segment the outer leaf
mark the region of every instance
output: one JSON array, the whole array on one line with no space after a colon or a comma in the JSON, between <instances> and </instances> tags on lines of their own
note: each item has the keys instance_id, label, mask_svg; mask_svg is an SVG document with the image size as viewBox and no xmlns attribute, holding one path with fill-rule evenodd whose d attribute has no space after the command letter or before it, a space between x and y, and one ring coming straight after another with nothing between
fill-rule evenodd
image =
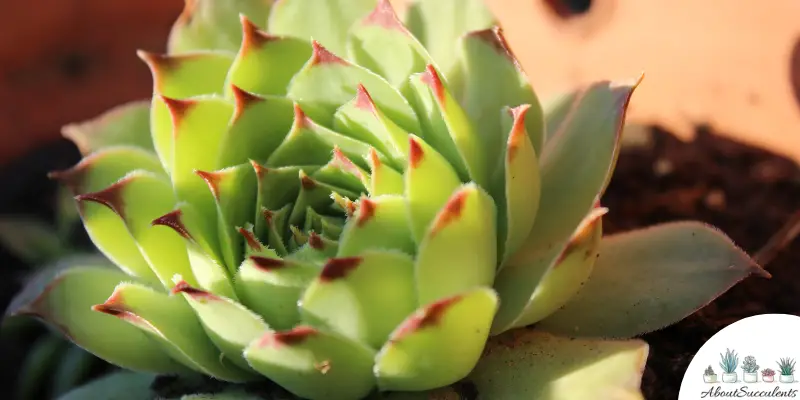
<instances>
[{"instance_id":1,"label":"outer leaf","mask_svg":"<svg viewBox=\"0 0 800 400\"><path fill-rule=\"evenodd\" d=\"M51 172L48 177L57 180L72 192L73 196L101 190L116 182L130 172L136 170L144 170L166 177L163 169L157 157L150 152L138 148L127 146L112 146L93 153L85 157L78 163L67 170Z\"/></svg>"},{"instance_id":2,"label":"outer leaf","mask_svg":"<svg viewBox=\"0 0 800 400\"><path fill-rule=\"evenodd\" d=\"M158 292L141 285L129 283L121 283L114 290L111 296L103 303L92 306L92 310L115 317L139 329L162 346L164 350L173 358L192 369L220 380L232 382L241 382L253 379L252 375L226 361L222 358L219 350L213 345L192 309L183 298Z\"/></svg>"},{"instance_id":3,"label":"outer leaf","mask_svg":"<svg viewBox=\"0 0 800 400\"><path fill-rule=\"evenodd\" d=\"M486 6L483 0L414 0L406 13L406 24L410 30L424 45L429 52L440 69L447 76L455 66L457 55L455 45L459 37L470 31L490 28L495 24L490 11Z\"/></svg>"},{"instance_id":4,"label":"outer leaf","mask_svg":"<svg viewBox=\"0 0 800 400\"><path fill-rule=\"evenodd\" d=\"M356 212L345 226L339 241L338 257L346 257L359 255L362 251L372 248L390 249L399 250L409 255L414 255L416 251L416 246L411 233L407 206L406 201L402 196L394 195L383 195L385 196L362 197Z\"/></svg>"},{"instance_id":5,"label":"outer leaf","mask_svg":"<svg viewBox=\"0 0 800 400\"><path fill-rule=\"evenodd\" d=\"M415 267L415 273L419 303L425 304L481 286L492 286L497 261L496 216L494 203L489 195L473 182L462 186L454 192L429 226L419 246Z\"/></svg>"},{"instance_id":6,"label":"outer leaf","mask_svg":"<svg viewBox=\"0 0 800 400\"><path fill-rule=\"evenodd\" d=\"M258 25L263 27L266 23L273 0L228 0L224 1L208 0L191 0L185 2L184 10L174 25L170 33L168 41L168 48L170 53L179 53L197 50L217 49L231 51L236 51L242 39L242 34L238 22L239 15L243 15L252 20L259 21Z\"/></svg>"},{"instance_id":7,"label":"outer leaf","mask_svg":"<svg viewBox=\"0 0 800 400\"><path fill-rule=\"evenodd\" d=\"M351 30L348 39L348 47L350 58L360 65L383 76L393 86L400 89L408 84L408 77L414 73L424 70L426 65L432 62L426 50L406 28L398 18L389 0L379 0L375 9L361 21L355 24Z\"/></svg>"},{"instance_id":8,"label":"outer leaf","mask_svg":"<svg viewBox=\"0 0 800 400\"><path fill-rule=\"evenodd\" d=\"M498 304L498 299L494 291L488 288L480 288L452 297L446 298L424 306L408 318L394 331L385 345L376 356L375 374L378 379L378 385L383 390L417 391L434 389L451 384L467 376L479 359L489 333L489 328Z\"/></svg>"},{"instance_id":9,"label":"outer leaf","mask_svg":"<svg viewBox=\"0 0 800 400\"><path fill-rule=\"evenodd\" d=\"M32 315L42 319L50 324L79 346L105 360L127 369L160 373L184 372L188 370L174 361L164 353L159 345L149 339L137 329L114 318L91 311L91 306L103 301L120 281L131 280L131 277L102 263L93 263L79 264L80 260L69 262L65 260L64 264L48 269L31 281L12 303L7 313L11 315ZM71 300L63 301L66 297Z\"/></svg>"},{"instance_id":10,"label":"outer leaf","mask_svg":"<svg viewBox=\"0 0 800 400\"><path fill-rule=\"evenodd\" d=\"M94 118L87 121L67 125L62 128L62 135L73 142L84 156L107 147L123 145L138 147L147 150L153 150L153 145L149 129L150 113L150 102L145 100L126 103L113 108Z\"/></svg>"},{"instance_id":11,"label":"outer leaf","mask_svg":"<svg viewBox=\"0 0 800 400\"><path fill-rule=\"evenodd\" d=\"M537 325L551 332L585 336L630 337L658 329L680 320L708 303L738 282L751 274L770 276L722 233L701 223L682 222L662 225L611 236L601 242L600 254L590 279L566 306Z\"/></svg>"},{"instance_id":12,"label":"outer leaf","mask_svg":"<svg viewBox=\"0 0 800 400\"><path fill-rule=\"evenodd\" d=\"M112 399L117 400L152 400L156 395L151 389L151 386L156 376L151 374L146 374L124 371L122 372L115 372L92 381L59 397L58 400Z\"/></svg>"},{"instance_id":13,"label":"outer leaf","mask_svg":"<svg viewBox=\"0 0 800 400\"><path fill-rule=\"evenodd\" d=\"M306 326L299 326L289 331L269 333L254 341L245 351L244 356L255 369L299 397L311 400L346 400L363 398L371 391L375 384L375 379L372 373L372 364L374 352L366 347L337 335L316 330Z\"/></svg>"},{"instance_id":14,"label":"outer leaf","mask_svg":"<svg viewBox=\"0 0 800 400\"><path fill-rule=\"evenodd\" d=\"M356 97L357 89L360 83L368 90L376 104L398 125L409 132L419 132L419 126L415 113L404 97L386 81L378 75L364 68L344 60L314 41L312 57L293 79L288 90L288 97L300 103L305 111L314 119L325 126L331 126L332 116L339 107ZM287 0L293 2L299 0Z\"/></svg>"},{"instance_id":15,"label":"outer leaf","mask_svg":"<svg viewBox=\"0 0 800 400\"><path fill-rule=\"evenodd\" d=\"M293 36L305 40L316 39L337 54L346 54L347 33L351 26L365 16L374 8L376 0L330 0L322 2L314 0L277 0L272 9L268 25L268 32L273 34Z\"/></svg>"},{"instance_id":16,"label":"outer leaf","mask_svg":"<svg viewBox=\"0 0 800 400\"><path fill-rule=\"evenodd\" d=\"M575 229L594 204L614 167L619 148L619 133L623 123L628 102L637 82L620 84L601 82L588 87L576 100L571 111L561 126L561 131L546 143L540 159L541 185L541 195L538 212L533 226L524 244L504 265L495 280L495 287L502 296L501 308L495 321L493 331L497 332L508 328L527 308L533 292L546 272L550 270Z\"/></svg>"},{"instance_id":17,"label":"outer leaf","mask_svg":"<svg viewBox=\"0 0 800 400\"><path fill-rule=\"evenodd\" d=\"M55 395L61 395L78 386L84 383L101 361L90 353L77 346L71 345L64 352L61 357L53 357L58 360L58 364L53 372L53 384L52 393Z\"/></svg>"},{"instance_id":18,"label":"outer leaf","mask_svg":"<svg viewBox=\"0 0 800 400\"><path fill-rule=\"evenodd\" d=\"M232 84L244 90L265 95L285 95L291 79L303 66L311 55L312 51L308 38L301 39L290 37L272 36L261 30L243 15L241 19L243 35L242 43L237 56L228 74L226 92Z\"/></svg>"},{"instance_id":19,"label":"outer leaf","mask_svg":"<svg viewBox=\"0 0 800 400\"><path fill-rule=\"evenodd\" d=\"M32 217L5 217L0 219L0 244L15 256L30 264L38 264L54 260L68 252L68 244L63 242L56 231L55 227L49 225L42 220Z\"/></svg>"},{"instance_id":20,"label":"outer leaf","mask_svg":"<svg viewBox=\"0 0 800 400\"><path fill-rule=\"evenodd\" d=\"M407 255L398 252L380 251L364 251L359 257L333 258L326 263L319 276L308 288L300 301L302 319L309 324L338 332L358 342L367 344L376 349L381 347L389 335L417 306L414 283L413 260Z\"/></svg>"},{"instance_id":21,"label":"outer leaf","mask_svg":"<svg viewBox=\"0 0 800 400\"><path fill-rule=\"evenodd\" d=\"M648 345L640 340L622 341L609 341L563 338L531 330L519 330L507 333L490 341L483 356L469 378L476 385L480 400L507 399L517 398L551 400L613 399L625 400L643 400L639 388L648 352Z\"/></svg>"}]
</instances>

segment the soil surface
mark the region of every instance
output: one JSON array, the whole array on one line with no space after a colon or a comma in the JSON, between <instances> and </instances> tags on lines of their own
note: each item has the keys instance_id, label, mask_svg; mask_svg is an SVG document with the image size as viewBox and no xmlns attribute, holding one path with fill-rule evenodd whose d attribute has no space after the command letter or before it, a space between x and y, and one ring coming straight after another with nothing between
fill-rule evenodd
<instances>
[{"instance_id":1,"label":"soil surface","mask_svg":"<svg viewBox=\"0 0 800 400\"><path fill-rule=\"evenodd\" d=\"M620 157L615 175L602 203L611 210L603 223L608 234L663 222L685 219L701 220L721 228L742 248L753 254L800 208L800 169L790 161L701 131L693 144L684 143L663 132L656 132L650 144L626 149ZM677 398L680 381L692 357L707 339L724 327L742 318L762 313L800 314L800 280L795 276L800 262L800 241L794 241L766 266L773 275L772 279L749 278L700 311L673 326L644 336L650 345L650 354L643 380L643 390L648 400L672 400ZM46 171L67 167L77 160L77 152L67 143L60 142L0 172L4 195L0 197L0 214L23 213L52 218L54 185L45 178ZM4 309L17 287L16 277L23 265L4 250L0 248L0 309ZM0 342L0 382L5 390L12 387L24 349Z\"/></svg>"}]
</instances>

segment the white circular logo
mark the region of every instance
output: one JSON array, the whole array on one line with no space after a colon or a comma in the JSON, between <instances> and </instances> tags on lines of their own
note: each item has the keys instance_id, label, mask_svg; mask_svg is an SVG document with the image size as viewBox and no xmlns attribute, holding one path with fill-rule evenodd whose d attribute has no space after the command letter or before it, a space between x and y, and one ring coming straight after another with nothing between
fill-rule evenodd
<instances>
[{"instance_id":1,"label":"white circular logo","mask_svg":"<svg viewBox=\"0 0 800 400\"><path fill-rule=\"evenodd\" d=\"M800 317L786 314L765 314L746 318L732 324L718 332L705 343L691 361L682 381L678 400L687 400L723 398L735 398L739 399L800 398L800 325Z\"/></svg>"}]
</instances>

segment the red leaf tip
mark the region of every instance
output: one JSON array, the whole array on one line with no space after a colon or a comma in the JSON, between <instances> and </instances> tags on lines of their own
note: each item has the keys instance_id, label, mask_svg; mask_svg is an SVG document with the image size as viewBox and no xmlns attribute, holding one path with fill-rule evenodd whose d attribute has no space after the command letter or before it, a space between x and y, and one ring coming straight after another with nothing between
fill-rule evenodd
<instances>
[{"instance_id":1,"label":"red leaf tip","mask_svg":"<svg viewBox=\"0 0 800 400\"><path fill-rule=\"evenodd\" d=\"M306 114L302 109L300 105L294 102L293 109L294 115L294 119L292 129L292 131L297 131L301 129L309 127L313 122L308 118Z\"/></svg>"},{"instance_id":2,"label":"red leaf tip","mask_svg":"<svg viewBox=\"0 0 800 400\"><path fill-rule=\"evenodd\" d=\"M354 104L356 108L368 111L373 113L377 110L374 102L371 96L363 85L364 84L359 84L357 88L357 94L356 99Z\"/></svg>"},{"instance_id":3,"label":"red leaf tip","mask_svg":"<svg viewBox=\"0 0 800 400\"><path fill-rule=\"evenodd\" d=\"M487 29L470 32L468 35L476 38L491 46L496 51L506 57L516 65L519 70L518 61L511 50L501 28L497 26L494 27Z\"/></svg>"},{"instance_id":4,"label":"red leaf tip","mask_svg":"<svg viewBox=\"0 0 800 400\"><path fill-rule=\"evenodd\" d=\"M423 329L437 325L447 310L456 303L461 300L462 296L455 296L443 299L433 303L416 312L416 313L402 323L398 329L393 334L390 340L394 342L398 341L408 335Z\"/></svg>"},{"instance_id":5,"label":"red leaf tip","mask_svg":"<svg viewBox=\"0 0 800 400\"><path fill-rule=\"evenodd\" d=\"M157 218L151 222L151 226L165 226L171 228L179 234L186 239L192 240L193 239L191 235L185 226L182 221L182 210L178 209Z\"/></svg>"},{"instance_id":6,"label":"red leaf tip","mask_svg":"<svg viewBox=\"0 0 800 400\"><path fill-rule=\"evenodd\" d=\"M217 296L209 292L199 289L193 287L183 280L181 280L171 289L170 293L174 295L182 293L186 294L196 299L201 298L208 300L218 299Z\"/></svg>"},{"instance_id":7,"label":"red leaf tip","mask_svg":"<svg viewBox=\"0 0 800 400\"><path fill-rule=\"evenodd\" d=\"M124 210L125 203L122 194L125 186L130 182L130 178L124 178L100 191L91 193L82 194L75 196L75 200L80 203L85 202L94 202L105 206L122 218L125 219Z\"/></svg>"},{"instance_id":8,"label":"red leaf tip","mask_svg":"<svg viewBox=\"0 0 800 400\"><path fill-rule=\"evenodd\" d=\"M234 97L234 109L233 120L235 121L239 119L246 108L253 104L257 103L265 99L261 97L249 92L242 89L237 86L232 84L231 86L231 90Z\"/></svg>"},{"instance_id":9,"label":"red leaf tip","mask_svg":"<svg viewBox=\"0 0 800 400\"><path fill-rule=\"evenodd\" d=\"M424 156L424 152L419 142L413 137L409 137L409 168L417 168L422 160Z\"/></svg>"},{"instance_id":10,"label":"red leaf tip","mask_svg":"<svg viewBox=\"0 0 800 400\"><path fill-rule=\"evenodd\" d=\"M312 336L316 335L319 331L309 326L300 325L288 331L278 332L268 332L259 340L258 345L260 347L265 347L269 346L276 347L284 345L288 346L300 344Z\"/></svg>"},{"instance_id":11,"label":"red leaf tip","mask_svg":"<svg viewBox=\"0 0 800 400\"><path fill-rule=\"evenodd\" d=\"M357 209L358 215L356 225L360 227L367 223L370 219L374 217L376 211L377 205L375 202L364 196L359 202L358 211Z\"/></svg>"},{"instance_id":12,"label":"red leaf tip","mask_svg":"<svg viewBox=\"0 0 800 400\"><path fill-rule=\"evenodd\" d=\"M428 64L426 68L426 72L423 73L421 77L421 81L430 87L434 94L436 98L440 103L444 103L445 99L445 89L440 77L434 66L432 64Z\"/></svg>"},{"instance_id":13,"label":"red leaf tip","mask_svg":"<svg viewBox=\"0 0 800 400\"><path fill-rule=\"evenodd\" d=\"M468 190L462 189L456 193L450 198L441 212L437 216L434 222L431 233L433 235L448 225L460 218L466 202L468 194Z\"/></svg>"},{"instance_id":14,"label":"red leaf tip","mask_svg":"<svg viewBox=\"0 0 800 400\"><path fill-rule=\"evenodd\" d=\"M309 246L314 249L319 251L324 250L325 246L324 242L320 236L317 233L312 231L309 235L308 242Z\"/></svg>"},{"instance_id":15,"label":"red leaf tip","mask_svg":"<svg viewBox=\"0 0 800 400\"><path fill-rule=\"evenodd\" d=\"M262 250L263 246L251 231L241 227L237 228L237 230L243 237L245 239L246 243L250 249L254 251L258 251Z\"/></svg>"},{"instance_id":16,"label":"red leaf tip","mask_svg":"<svg viewBox=\"0 0 800 400\"><path fill-rule=\"evenodd\" d=\"M363 260L361 257L347 257L345 258L332 258L324 265L319 278L323 282L329 282L346 277L351 271L358 267Z\"/></svg>"},{"instance_id":17,"label":"red leaf tip","mask_svg":"<svg viewBox=\"0 0 800 400\"><path fill-rule=\"evenodd\" d=\"M173 135L178 134L178 126L188 113L197 103L195 100L189 99L176 99L164 96L165 95L159 95L160 99L166 105L171 117L173 125Z\"/></svg>"},{"instance_id":18,"label":"red leaf tip","mask_svg":"<svg viewBox=\"0 0 800 400\"><path fill-rule=\"evenodd\" d=\"M219 200L219 184L223 177L222 173L216 172L209 172L198 170L194 170L194 173L201 178L206 182L212 194L216 200Z\"/></svg>"},{"instance_id":19,"label":"red leaf tip","mask_svg":"<svg viewBox=\"0 0 800 400\"><path fill-rule=\"evenodd\" d=\"M261 29L256 25L244 14L240 14L240 20L242 27L243 36L242 40L241 53L245 53L254 47L259 47L268 42L278 39L278 37L269 34Z\"/></svg>"},{"instance_id":20,"label":"red leaf tip","mask_svg":"<svg viewBox=\"0 0 800 400\"><path fill-rule=\"evenodd\" d=\"M332 64L349 65L349 63L344 60L331 52L324 47L317 41L313 39L312 43L312 47L313 51L311 61L311 66L319 66L327 64Z\"/></svg>"},{"instance_id":21,"label":"red leaf tip","mask_svg":"<svg viewBox=\"0 0 800 400\"><path fill-rule=\"evenodd\" d=\"M281 259L271 258L260 256L251 256L250 259L258 269L269 272L286 266L285 261Z\"/></svg>"},{"instance_id":22,"label":"red leaf tip","mask_svg":"<svg viewBox=\"0 0 800 400\"><path fill-rule=\"evenodd\" d=\"M381 27L392 30L406 31L405 27L399 19L389 0L379 0L378 3L371 13L363 20L363 25L372 25Z\"/></svg>"},{"instance_id":23,"label":"red leaf tip","mask_svg":"<svg viewBox=\"0 0 800 400\"><path fill-rule=\"evenodd\" d=\"M507 158L509 162L513 160L522 141L527 133L525 125L525 120L527 113L530 108L530 104L524 104L510 109L509 111L513 119L513 123L507 144L508 151L507 152Z\"/></svg>"}]
</instances>

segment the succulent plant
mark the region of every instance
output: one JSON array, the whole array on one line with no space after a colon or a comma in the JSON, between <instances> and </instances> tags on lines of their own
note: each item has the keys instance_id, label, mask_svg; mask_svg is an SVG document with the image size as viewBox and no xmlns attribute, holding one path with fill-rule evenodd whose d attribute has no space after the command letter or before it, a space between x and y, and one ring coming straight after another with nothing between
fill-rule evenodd
<instances>
[{"instance_id":1,"label":"succulent plant","mask_svg":"<svg viewBox=\"0 0 800 400\"><path fill-rule=\"evenodd\" d=\"M759 367L754 356L746 356L742 363L742 370L747 373L754 373L758 372Z\"/></svg>"},{"instance_id":2,"label":"succulent plant","mask_svg":"<svg viewBox=\"0 0 800 400\"><path fill-rule=\"evenodd\" d=\"M719 364L724 373L728 373L729 374L734 373L737 367L739 358L736 352L730 349L726 349L726 353L720 355L721 360Z\"/></svg>"},{"instance_id":3,"label":"succulent plant","mask_svg":"<svg viewBox=\"0 0 800 400\"><path fill-rule=\"evenodd\" d=\"M709 376L715 375L715 371L713 369L711 365L710 365L705 369L704 374L704 375Z\"/></svg>"},{"instance_id":4,"label":"succulent plant","mask_svg":"<svg viewBox=\"0 0 800 400\"><path fill-rule=\"evenodd\" d=\"M768 368L761 370L762 376L773 376L777 373L775 371L769 368Z\"/></svg>"},{"instance_id":5,"label":"succulent plant","mask_svg":"<svg viewBox=\"0 0 800 400\"><path fill-rule=\"evenodd\" d=\"M781 358L778 362L779 369L782 375L794 375L796 361L791 358Z\"/></svg>"},{"instance_id":6,"label":"succulent plant","mask_svg":"<svg viewBox=\"0 0 800 400\"><path fill-rule=\"evenodd\" d=\"M126 104L69 132L87 156L72 169L52 174L73 190L83 223L95 244L119 269L92 265L64 270L46 287L27 290L11 313L36 315L62 330L71 340L102 358L127 369L155 373L197 372L232 384L269 379L299 397L311 399L360 399L376 392L416 397L467 379L484 398L585 398L608 392L636 398L648 345L631 337L677 322L751 274L769 275L719 231L698 222L679 222L602 238L601 219L607 211L599 202L616 163L625 111L637 82L599 82L550 100L542 106L488 10L480 0L418 0L397 14L387 0L244 0L228 1L190 0L169 37L169 54L138 53L153 71L154 94L151 100Z\"/></svg>"}]
</instances>

